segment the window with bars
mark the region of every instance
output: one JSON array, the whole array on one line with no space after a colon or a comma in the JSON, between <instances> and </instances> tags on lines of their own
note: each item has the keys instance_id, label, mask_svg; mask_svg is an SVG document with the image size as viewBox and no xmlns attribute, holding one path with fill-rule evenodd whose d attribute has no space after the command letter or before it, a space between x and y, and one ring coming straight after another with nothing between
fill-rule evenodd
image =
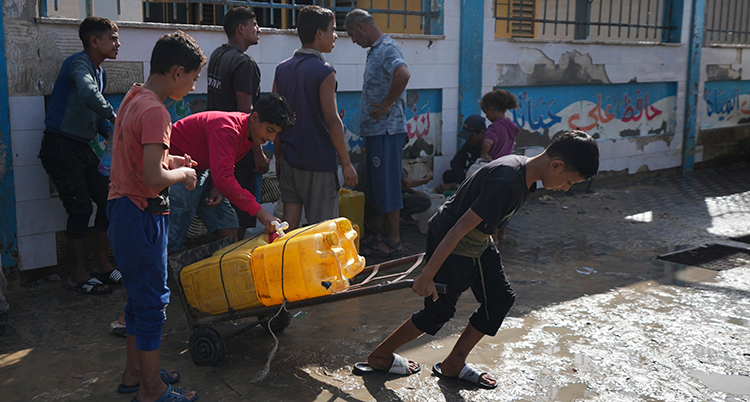
<instances>
[{"instance_id":1,"label":"window with bars","mask_svg":"<svg viewBox=\"0 0 750 402\"><path fill-rule=\"evenodd\" d=\"M747 0L706 0L704 41L706 45L730 44L735 45L750 45L750 2Z\"/></svg>"},{"instance_id":2,"label":"window with bars","mask_svg":"<svg viewBox=\"0 0 750 402\"><path fill-rule=\"evenodd\" d=\"M682 10L677 8L674 0L495 0L495 38L528 38L578 40L617 41L679 42L679 22Z\"/></svg>"},{"instance_id":3,"label":"window with bars","mask_svg":"<svg viewBox=\"0 0 750 402\"><path fill-rule=\"evenodd\" d=\"M224 11L233 6L247 6L253 8L258 18L258 26L284 29L295 28L298 11L306 5L317 5L331 9L336 15L338 29L342 30L345 14L353 8L363 8L370 12L381 30L387 33L440 34L440 7L433 11L432 0L266 0L244 1L220 0L143 0L144 22L159 22L216 25L222 25Z\"/></svg>"}]
</instances>

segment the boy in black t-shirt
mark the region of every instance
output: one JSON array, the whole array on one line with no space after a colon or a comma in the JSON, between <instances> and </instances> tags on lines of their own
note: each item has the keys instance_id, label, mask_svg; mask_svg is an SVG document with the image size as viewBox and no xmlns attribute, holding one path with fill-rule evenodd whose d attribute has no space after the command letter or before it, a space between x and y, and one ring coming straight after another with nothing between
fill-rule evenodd
<instances>
[{"instance_id":1,"label":"boy in black t-shirt","mask_svg":"<svg viewBox=\"0 0 750 402\"><path fill-rule=\"evenodd\" d=\"M434 365L433 372L442 377L462 380L490 389L497 386L494 378L466 362L466 358L475 345L486 335L494 336L514 302L515 296L505 275L500 254L490 238L497 228L504 227L512 216L524 203L529 193L535 191L537 181L541 180L546 189L567 191L572 185L595 176L599 165L599 152L595 139L580 131L570 131L557 136L542 154L530 158L517 155L509 155L490 162L461 184L453 197L446 202L430 220L427 238L427 264L413 285L414 292L425 297L424 308L406 321L374 350L368 357L368 363L355 363L354 372L359 374L376 373L412 374L421 370L419 364L394 353L397 349L425 333L433 335L453 316L459 296L470 287L480 305L470 318L469 323L446 359ZM439 296L434 283L447 283L447 293Z\"/></svg>"}]
</instances>

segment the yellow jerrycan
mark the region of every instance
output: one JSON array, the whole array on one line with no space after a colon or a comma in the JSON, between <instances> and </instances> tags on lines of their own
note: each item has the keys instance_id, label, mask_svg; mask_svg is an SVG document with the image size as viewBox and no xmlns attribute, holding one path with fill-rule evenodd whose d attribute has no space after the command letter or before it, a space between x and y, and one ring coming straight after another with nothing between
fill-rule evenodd
<instances>
[{"instance_id":1,"label":"yellow jerrycan","mask_svg":"<svg viewBox=\"0 0 750 402\"><path fill-rule=\"evenodd\" d=\"M338 204L339 212L339 216L348 218L355 228L359 228L359 239L361 239L363 235L364 225L364 219L365 195L363 192L350 190L342 187L339 191Z\"/></svg>"},{"instance_id":2,"label":"yellow jerrycan","mask_svg":"<svg viewBox=\"0 0 750 402\"><path fill-rule=\"evenodd\" d=\"M258 298L265 306L281 304L284 300L295 301L333 294L349 288L349 282L344 272L355 275L364 268L365 259L357 254L353 243L356 233L347 218L338 218L295 230L285 234L267 245L256 247L251 256L251 262Z\"/></svg>"}]
</instances>

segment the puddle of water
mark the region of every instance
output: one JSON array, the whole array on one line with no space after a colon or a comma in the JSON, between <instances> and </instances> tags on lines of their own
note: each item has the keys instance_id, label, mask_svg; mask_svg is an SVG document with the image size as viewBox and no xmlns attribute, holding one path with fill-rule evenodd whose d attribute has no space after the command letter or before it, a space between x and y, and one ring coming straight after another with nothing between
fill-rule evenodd
<instances>
[{"instance_id":1,"label":"puddle of water","mask_svg":"<svg viewBox=\"0 0 750 402\"><path fill-rule=\"evenodd\" d=\"M551 388L550 393L551 400L563 402L571 402L585 397L587 388L585 384L581 383L575 383L559 388Z\"/></svg>"},{"instance_id":2,"label":"puddle of water","mask_svg":"<svg viewBox=\"0 0 750 402\"><path fill-rule=\"evenodd\" d=\"M746 376L732 375L727 375L712 373L704 373L699 371L691 370L688 373L702 382L707 387L713 390L738 395L750 395L750 377Z\"/></svg>"}]
</instances>

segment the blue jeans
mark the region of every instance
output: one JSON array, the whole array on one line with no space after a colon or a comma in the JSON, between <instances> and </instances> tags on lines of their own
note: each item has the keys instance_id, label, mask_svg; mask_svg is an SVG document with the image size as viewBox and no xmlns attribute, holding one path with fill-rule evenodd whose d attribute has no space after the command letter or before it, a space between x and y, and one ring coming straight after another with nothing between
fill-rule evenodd
<instances>
[{"instance_id":1,"label":"blue jeans","mask_svg":"<svg viewBox=\"0 0 750 402\"><path fill-rule=\"evenodd\" d=\"M168 215L157 214L141 211L127 196L109 201L107 205L107 212L110 222L107 234L119 269L122 274L124 286L128 293L127 303L125 308L126 334L135 336L136 348L143 351L152 351L160 348L161 335L166 317L166 308L169 302L170 291L167 285L167 236L169 223Z\"/></svg>"}]
</instances>

